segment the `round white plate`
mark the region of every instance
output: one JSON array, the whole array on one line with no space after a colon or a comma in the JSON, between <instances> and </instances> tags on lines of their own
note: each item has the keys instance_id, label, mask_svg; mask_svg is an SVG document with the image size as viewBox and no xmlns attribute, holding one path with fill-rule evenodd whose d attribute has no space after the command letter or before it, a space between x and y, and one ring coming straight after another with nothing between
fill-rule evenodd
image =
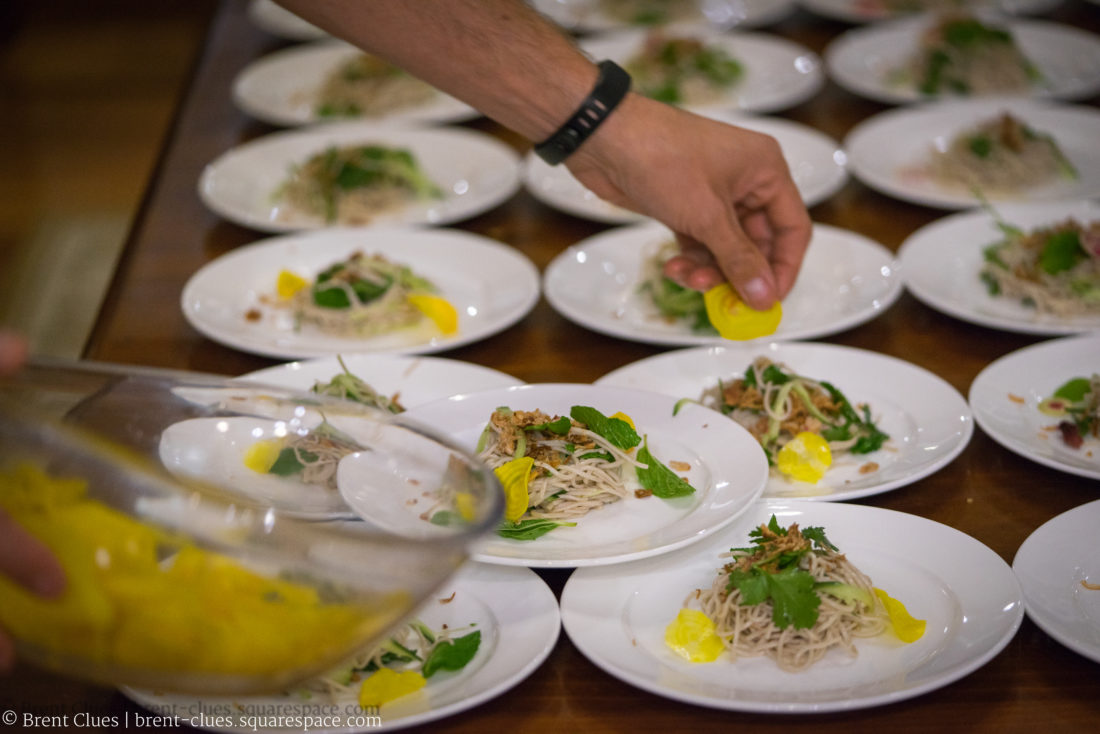
<instances>
[{"instance_id":1,"label":"round white plate","mask_svg":"<svg viewBox=\"0 0 1100 734\"><path fill-rule=\"evenodd\" d=\"M876 0L799 0L802 6L823 16L851 23L865 23L900 17L911 13L890 11L883 3ZM1057 7L1063 0L968 0L961 4L968 10L987 8L1010 14L1039 14Z\"/></svg>"},{"instance_id":2,"label":"round white plate","mask_svg":"<svg viewBox=\"0 0 1100 734\"><path fill-rule=\"evenodd\" d=\"M447 224L475 216L494 207L511 197L520 186L520 159L508 146L483 133L462 129L408 129L364 122L344 122L267 135L232 149L205 167L199 182L199 193L204 203L216 213L240 225L264 231L279 232L328 227L321 218L294 211L276 199L275 193L294 166L332 146L374 144L409 149L427 176L443 191L443 198L413 202L401 208L380 213L368 226L403 224Z\"/></svg>"},{"instance_id":3,"label":"round white plate","mask_svg":"<svg viewBox=\"0 0 1100 734\"><path fill-rule=\"evenodd\" d=\"M328 40L284 49L258 59L244 68L233 83L233 100L243 112L272 125L295 126L322 122L327 123L348 121L348 117L327 117L316 114L316 95L330 73L360 53L357 48L341 41ZM481 114L470 106L442 92L437 92L435 96L418 104L400 108L384 115L364 117L372 122L456 122L475 118Z\"/></svg>"},{"instance_id":4,"label":"round white plate","mask_svg":"<svg viewBox=\"0 0 1100 734\"><path fill-rule=\"evenodd\" d=\"M523 381L502 372L473 363L436 357L375 354L347 354L340 358L351 373L360 378L382 395L389 397L396 396L405 409L458 394L523 385ZM336 355L305 361L290 362L241 375L240 379L308 392L317 382L327 383L345 371Z\"/></svg>"},{"instance_id":5,"label":"round white plate","mask_svg":"<svg viewBox=\"0 0 1100 734\"><path fill-rule=\"evenodd\" d=\"M901 200L938 208L957 209L972 207L980 203L973 194L959 187L944 186L931 179L924 170L934 149L946 150L953 138L983 122L1009 112L1039 132L1051 134L1077 171L1078 177L1072 180L1062 178L1012 194L986 193L990 201L1048 201L1100 196L1100 128L1100 110L1082 106L1058 106L1020 98L998 97L935 103L880 113L855 126L843 143L851 173L872 188Z\"/></svg>"},{"instance_id":6,"label":"round white plate","mask_svg":"<svg viewBox=\"0 0 1100 734\"><path fill-rule=\"evenodd\" d=\"M777 140L804 203L808 208L824 201L843 187L848 180L845 155L836 141L813 128L785 119L715 112L700 111L710 118L772 136ZM573 215L611 224L624 224L644 221L644 216L602 200L577 180L566 166L550 166L531 152L525 160L524 185L535 197L547 205Z\"/></svg>"},{"instance_id":7,"label":"round white plate","mask_svg":"<svg viewBox=\"0 0 1100 734\"><path fill-rule=\"evenodd\" d=\"M1065 317L1039 313L1016 300L990 295L979 275L984 263L983 252L985 247L1004 238L997 228L993 216L983 209L944 217L919 229L907 238L898 252L905 285L915 297L936 310L979 325L1018 332L1045 335L1060 335L1100 330L1100 314ZM1007 223L1027 231L1040 226L1060 223L1070 216L1083 223L1100 219L1100 204L1087 201L1067 201L1036 204L1005 204L996 207L997 214Z\"/></svg>"},{"instance_id":8,"label":"round white plate","mask_svg":"<svg viewBox=\"0 0 1100 734\"><path fill-rule=\"evenodd\" d=\"M667 465L674 460L692 465L688 472L676 471L696 488L694 495L668 500L632 497L600 508L578 519L575 527L561 527L533 541L518 541L496 537L486 541L474 554L474 559L490 563L539 567L568 567L610 564L660 554L698 541L731 521L759 497L767 479L767 461L749 432L729 421L718 421L713 412L700 406L687 406L673 417L674 399L652 393L580 384L538 384L457 396L411 409L403 415L450 436L459 446L474 447L493 410L501 406L567 416L572 405L588 405L609 416L619 411L631 416L639 433L647 435L653 455ZM344 499L353 510L368 515L373 503L345 490Z\"/></svg>"},{"instance_id":9,"label":"round white plate","mask_svg":"<svg viewBox=\"0 0 1100 734\"><path fill-rule=\"evenodd\" d=\"M163 694L123 687L124 695L159 715L180 716L180 723L213 731L241 733L256 731L248 716L286 716L321 715L340 716L340 720L310 731L333 734L355 734L373 731L391 731L434 721L474 708L514 687L536 670L553 650L560 632L560 615L554 594L535 573L527 569L468 564L415 614L431 628L463 627L474 622L482 634L480 647L474 658L460 671L439 673L431 678L421 694L383 705L378 712L362 711L354 698L331 701L316 693L308 701L292 695L242 698L193 697ZM209 719L219 716L231 718L228 726L203 726L197 717L201 711ZM365 726L354 721L357 716L375 713L382 720ZM263 731L302 731L302 728L274 728L262 726ZM443 605L439 601L453 595L453 600Z\"/></svg>"},{"instance_id":10,"label":"round white plate","mask_svg":"<svg viewBox=\"0 0 1100 734\"><path fill-rule=\"evenodd\" d=\"M701 347L667 352L626 365L598 379L596 384L659 392L677 398L699 399L704 391L742 375L757 356L766 356L804 376L829 382L843 392L854 405L867 403L879 428L891 437L882 449L869 454L838 456L824 478L815 484L794 481L773 470L763 496L835 501L855 499L891 490L916 482L946 466L965 448L973 432L972 414L963 396L938 376L903 360L869 351L821 343L766 344ZM861 475L860 468L871 461L878 465L878 470Z\"/></svg>"},{"instance_id":11,"label":"round white plate","mask_svg":"<svg viewBox=\"0 0 1100 734\"><path fill-rule=\"evenodd\" d=\"M1076 449L1066 447L1055 428L1058 419L1043 415L1038 410L1038 404L1066 382L1075 377L1088 377L1100 370L1100 334L1045 341L1010 353L989 364L974 380L969 391L969 401L977 424L998 443L1021 456L1057 470L1094 479L1100 479L1100 441L1086 437L1083 447Z\"/></svg>"},{"instance_id":12,"label":"round white plate","mask_svg":"<svg viewBox=\"0 0 1100 734\"><path fill-rule=\"evenodd\" d=\"M1024 613L1020 587L1007 564L982 543L954 529L914 515L857 505L769 500L756 504L736 521L704 541L677 552L614 568L577 570L566 583L561 599L563 625L571 641L597 666L625 682L661 696L706 707L761 713L814 713L858 709L907 699L942 687L974 671L998 654L1016 633ZM750 529L767 522L774 513L780 525L823 526L829 539L880 587L903 602L915 617L928 621L924 637L908 646L886 637L856 641L860 654L854 660L835 650L808 669L797 673L782 672L768 657L731 661L725 655L710 664L689 664L665 646L664 631L693 589L709 587L729 548L745 546Z\"/></svg>"},{"instance_id":13,"label":"round white plate","mask_svg":"<svg viewBox=\"0 0 1100 734\"><path fill-rule=\"evenodd\" d=\"M744 75L738 83L729 88L722 99L699 109L764 113L788 109L808 100L820 90L825 82L821 59L808 48L776 36L764 33L721 33L701 28L683 29L682 35L700 39L706 44L719 46L744 66ZM649 31L638 30L620 32L582 39L580 48L595 59L610 59L623 66L643 48Z\"/></svg>"},{"instance_id":14,"label":"round white plate","mask_svg":"<svg viewBox=\"0 0 1100 734\"><path fill-rule=\"evenodd\" d=\"M673 235L661 224L649 222L602 233L573 245L553 260L544 273L544 292L550 305L562 315L585 328L625 339L663 345L682 346L730 343L716 335L697 335L687 323L669 322L660 315L649 296L638 292L643 265ZM815 223L812 239L796 284L783 303L784 315L776 333L759 341L810 339L836 333L873 319L892 305L901 294L902 282L893 254L877 243L853 232Z\"/></svg>"},{"instance_id":15,"label":"round white plate","mask_svg":"<svg viewBox=\"0 0 1100 734\"><path fill-rule=\"evenodd\" d=\"M494 335L524 317L539 298L538 270L517 250L485 237L459 231L404 229L331 229L325 231L272 238L236 249L204 265L186 282L181 298L182 311L191 325L206 336L228 346L253 353L280 358L301 358L360 352L429 353L453 348ZM309 279L326 267L359 251L383 254L392 261L408 265L417 273L430 280L459 313L458 333L442 336L430 325L360 339L335 336L305 324L296 332L292 312L265 304L274 293L279 271L286 269ZM249 320L250 311L259 314L259 320Z\"/></svg>"},{"instance_id":16,"label":"round white plate","mask_svg":"<svg viewBox=\"0 0 1100 734\"><path fill-rule=\"evenodd\" d=\"M256 26L269 33L293 41L310 41L319 39L329 36L325 31L282 7L272 0L251 0L247 10L249 18Z\"/></svg>"},{"instance_id":17,"label":"round white plate","mask_svg":"<svg viewBox=\"0 0 1100 734\"><path fill-rule=\"evenodd\" d=\"M706 22L719 29L759 27L778 22L791 13L795 5L795 0L698 0L699 11L695 22ZM580 32L601 32L639 26L609 14L600 7L600 0L532 0L530 4L538 11L564 28Z\"/></svg>"},{"instance_id":18,"label":"round white plate","mask_svg":"<svg viewBox=\"0 0 1100 734\"><path fill-rule=\"evenodd\" d=\"M1083 587L1081 581L1100 584L1100 557L1095 542L1096 530L1100 523L1100 499L1080 506L1052 518L1032 533L1018 549L1013 562L1013 569L1023 590L1026 613L1039 627L1064 646L1100 664L1100 591Z\"/></svg>"},{"instance_id":19,"label":"round white plate","mask_svg":"<svg viewBox=\"0 0 1100 734\"><path fill-rule=\"evenodd\" d=\"M850 91L877 101L902 104L935 98L921 93L912 80L899 84L891 81L891 75L908 66L912 57L917 53L921 36L934 22L927 16L851 30L834 40L827 48L824 57L831 78ZM1008 22L989 19L993 23L1010 31L1024 56L1034 64L1042 78L1020 96L1048 97L1068 100L1089 98L1100 91L1100 36L1067 25L1029 20Z\"/></svg>"}]
</instances>

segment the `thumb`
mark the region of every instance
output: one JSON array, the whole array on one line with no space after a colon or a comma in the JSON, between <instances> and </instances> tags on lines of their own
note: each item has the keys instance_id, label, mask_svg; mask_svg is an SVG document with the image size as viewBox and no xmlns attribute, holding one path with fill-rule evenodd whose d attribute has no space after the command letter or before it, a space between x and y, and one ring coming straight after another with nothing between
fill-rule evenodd
<instances>
[{"instance_id":1,"label":"thumb","mask_svg":"<svg viewBox=\"0 0 1100 734\"><path fill-rule=\"evenodd\" d=\"M750 307L758 311L768 310L778 299L775 278L768 261L744 231L731 210L728 215L720 220L717 227L702 240L713 255L719 269L741 298Z\"/></svg>"}]
</instances>

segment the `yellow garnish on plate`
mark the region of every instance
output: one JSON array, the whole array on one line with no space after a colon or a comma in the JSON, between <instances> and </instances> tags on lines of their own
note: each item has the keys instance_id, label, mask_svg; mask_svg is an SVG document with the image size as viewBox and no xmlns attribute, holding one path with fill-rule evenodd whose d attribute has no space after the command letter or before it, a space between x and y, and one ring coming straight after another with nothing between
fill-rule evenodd
<instances>
[{"instance_id":1,"label":"yellow garnish on plate","mask_svg":"<svg viewBox=\"0 0 1100 734\"><path fill-rule=\"evenodd\" d=\"M476 512L476 504L474 496L470 492L458 491L454 497L455 507L460 517L467 522L473 522Z\"/></svg>"},{"instance_id":2,"label":"yellow garnish on plate","mask_svg":"<svg viewBox=\"0 0 1100 734\"><path fill-rule=\"evenodd\" d=\"M279 272L276 286L277 294L280 299L287 300L291 298L308 285L307 280L290 271L284 269Z\"/></svg>"},{"instance_id":3,"label":"yellow garnish on plate","mask_svg":"<svg viewBox=\"0 0 1100 734\"><path fill-rule=\"evenodd\" d=\"M777 457L777 467L781 473L785 474L796 480L815 484L822 478L832 462L832 454L827 441L816 433L805 431L799 433L781 448Z\"/></svg>"},{"instance_id":4,"label":"yellow garnish on plate","mask_svg":"<svg viewBox=\"0 0 1100 734\"><path fill-rule=\"evenodd\" d=\"M276 461L283 448L284 443L282 439L270 439L258 441L248 448L243 458L243 462L246 467L257 473L264 474L268 473Z\"/></svg>"},{"instance_id":5,"label":"yellow garnish on plate","mask_svg":"<svg viewBox=\"0 0 1100 734\"><path fill-rule=\"evenodd\" d=\"M623 421L628 424L632 428L637 429L632 419L626 414L622 412L617 412L609 417L613 419L618 419Z\"/></svg>"},{"instance_id":6,"label":"yellow garnish on plate","mask_svg":"<svg viewBox=\"0 0 1100 734\"><path fill-rule=\"evenodd\" d=\"M874 588L874 593L882 602L886 610L893 630L896 636L905 643L911 643L920 639L924 634L926 627L926 621L917 619L912 616L901 602L891 597L882 589Z\"/></svg>"},{"instance_id":7,"label":"yellow garnish on plate","mask_svg":"<svg viewBox=\"0 0 1100 734\"><path fill-rule=\"evenodd\" d=\"M533 457L522 457L511 460L496 468L494 472L504 489L506 503L505 508L505 519L510 522L517 522L528 508L529 499L528 486L534 463Z\"/></svg>"},{"instance_id":8,"label":"yellow garnish on plate","mask_svg":"<svg viewBox=\"0 0 1100 734\"><path fill-rule=\"evenodd\" d=\"M420 690L426 685L426 680L421 673L414 671L397 671L387 668L381 668L364 680L360 688L358 699L359 704L362 708L377 707Z\"/></svg>"},{"instance_id":9,"label":"yellow garnish on plate","mask_svg":"<svg viewBox=\"0 0 1100 734\"><path fill-rule=\"evenodd\" d=\"M715 631L715 623L701 611L686 608L680 610L676 618L666 627L665 642L675 652L689 662L714 662L725 649L721 640Z\"/></svg>"},{"instance_id":10,"label":"yellow garnish on plate","mask_svg":"<svg viewBox=\"0 0 1100 734\"><path fill-rule=\"evenodd\" d=\"M434 323L444 335L449 335L458 331L458 315L455 307L442 297L425 293L412 293L407 296L408 302L416 308Z\"/></svg>"},{"instance_id":11,"label":"yellow garnish on plate","mask_svg":"<svg viewBox=\"0 0 1100 734\"><path fill-rule=\"evenodd\" d=\"M770 335L775 332L782 318L782 306L778 301L765 311L756 311L744 303L728 283L724 283L704 292L704 302L708 319L723 338L734 340L748 340Z\"/></svg>"}]
</instances>

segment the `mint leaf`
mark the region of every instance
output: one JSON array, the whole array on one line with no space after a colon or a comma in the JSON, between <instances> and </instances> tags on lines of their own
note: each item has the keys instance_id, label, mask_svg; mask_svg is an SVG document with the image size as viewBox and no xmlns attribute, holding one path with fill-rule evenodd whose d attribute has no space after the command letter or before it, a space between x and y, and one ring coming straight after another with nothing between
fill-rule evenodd
<instances>
[{"instance_id":1,"label":"mint leaf","mask_svg":"<svg viewBox=\"0 0 1100 734\"><path fill-rule=\"evenodd\" d=\"M1083 378L1076 378L1067 382L1055 391L1054 396L1074 403L1081 402L1090 391L1091 387L1090 380Z\"/></svg>"},{"instance_id":2,"label":"mint leaf","mask_svg":"<svg viewBox=\"0 0 1100 734\"><path fill-rule=\"evenodd\" d=\"M585 425L590 430L604 438L616 447L623 449L629 449L638 445L642 441L635 430L626 422L620 419L607 417L594 408L580 405L571 407L570 415L573 419Z\"/></svg>"},{"instance_id":3,"label":"mint leaf","mask_svg":"<svg viewBox=\"0 0 1100 734\"><path fill-rule=\"evenodd\" d=\"M647 465L646 468L637 468L636 472L639 480L643 487L651 491L654 495L663 499L692 495L696 491L691 485L650 454L647 439L637 454L638 461Z\"/></svg>"},{"instance_id":4,"label":"mint leaf","mask_svg":"<svg viewBox=\"0 0 1100 734\"><path fill-rule=\"evenodd\" d=\"M504 538L522 541L528 541L536 539L559 527L567 526L572 527L577 524L573 522L561 522L538 518L532 518L515 523L502 522L497 531L498 535Z\"/></svg>"},{"instance_id":5,"label":"mint leaf","mask_svg":"<svg viewBox=\"0 0 1100 734\"><path fill-rule=\"evenodd\" d=\"M572 426L572 422L569 417L562 416L557 419L540 424L536 424L524 427L524 431L532 431L541 430L550 432L559 435L567 435Z\"/></svg>"},{"instance_id":6,"label":"mint leaf","mask_svg":"<svg viewBox=\"0 0 1100 734\"><path fill-rule=\"evenodd\" d=\"M437 672L441 670L455 671L460 670L472 660L480 645L481 635L480 631L476 631L454 640L441 642L433 648L424 663L422 670L423 678L429 678Z\"/></svg>"},{"instance_id":7,"label":"mint leaf","mask_svg":"<svg viewBox=\"0 0 1100 734\"><path fill-rule=\"evenodd\" d=\"M298 453L292 448L288 447L281 450L276 460L269 469L268 473L280 476L289 476L300 472L304 469L305 465L299 458ZM308 462L312 462L317 460L317 455L307 451L302 451L300 456Z\"/></svg>"},{"instance_id":8,"label":"mint leaf","mask_svg":"<svg viewBox=\"0 0 1100 734\"><path fill-rule=\"evenodd\" d=\"M1070 230L1066 230L1055 234L1049 237L1040 255L1039 264L1042 270L1048 274L1055 274L1073 268L1080 259L1087 256L1077 232Z\"/></svg>"}]
</instances>

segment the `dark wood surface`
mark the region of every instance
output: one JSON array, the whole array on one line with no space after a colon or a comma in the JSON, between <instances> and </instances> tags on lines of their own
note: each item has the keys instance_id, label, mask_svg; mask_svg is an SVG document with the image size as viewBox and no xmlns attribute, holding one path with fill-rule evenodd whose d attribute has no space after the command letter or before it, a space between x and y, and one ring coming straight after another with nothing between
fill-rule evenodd
<instances>
[{"instance_id":1,"label":"dark wood surface","mask_svg":"<svg viewBox=\"0 0 1100 734\"><path fill-rule=\"evenodd\" d=\"M1095 730L1100 712L1100 666L1060 646L1027 620L1004 652L974 673L942 689L905 702L842 714L794 716L744 715L693 707L648 694L618 681L591 664L564 635L546 663L513 691L467 712L430 725L436 732L531 731L705 731L728 725L772 732L787 728L839 731L941 729L975 731ZM85 356L91 359L196 370L233 375L268 366L271 360L238 352L205 339L187 325L178 306L182 285L201 264L262 236L221 220L203 207L195 191L203 166L231 147L271 130L235 109L230 99L231 80L248 62L285 44L249 24L241 1L227 0L214 18L207 43L146 196ZM905 488L862 500L862 504L909 512L953 526L985 543L1008 563L1028 534L1055 515L1096 498L1100 483L1054 471L1012 454L977 430L968 448L947 468ZM594 380L608 371L662 350L591 333L562 318L542 300L526 319L501 334L442 355L497 368L530 382ZM880 318L826 340L898 356L933 371L965 395L977 372L993 360L1038 339L973 326L933 311L906 294ZM543 268L565 247L606 227L554 212L522 191L497 209L459 226L511 244ZM833 198L810 211L815 221L853 229L895 250L910 233L944 213L889 199L852 180ZM140 711L117 693L23 668L1 683L6 708L20 711L121 714ZM856 123L886 107L851 95L830 82L817 97L781 116L811 125L840 140ZM799 12L770 30L820 51L847 26ZM1077 0L1066 3L1051 14L1056 19L1096 31L1100 28L1100 7ZM527 144L487 120L469 126L496 134L523 151ZM559 592L567 572L547 572L542 575Z\"/></svg>"}]
</instances>

